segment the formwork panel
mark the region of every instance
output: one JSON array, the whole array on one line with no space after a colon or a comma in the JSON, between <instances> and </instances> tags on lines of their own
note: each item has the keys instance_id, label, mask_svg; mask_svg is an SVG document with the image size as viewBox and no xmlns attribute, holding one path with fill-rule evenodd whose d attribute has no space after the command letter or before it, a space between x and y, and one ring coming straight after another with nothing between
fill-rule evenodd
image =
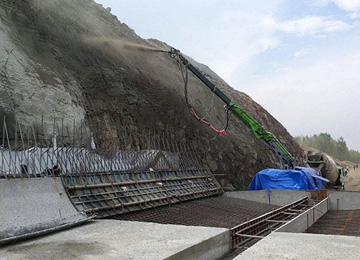
<instances>
[{"instance_id":1,"label":"formwork panel","mask_svg":"<svg viewBox=\"0 0 360 260\"><path fill-rule=\"evenodd\" d=\"M63 183L73 204L80 212L84 212L90 215L95 215L99 218L112 216L145 209L177 203L183 201L212 196L217 195L222 193L222 189L218 183L214 180L210 172L205 169L199 169L195 170L159 171L135 172L109 172L62 176Z\"/></svg>"}]
</instances>

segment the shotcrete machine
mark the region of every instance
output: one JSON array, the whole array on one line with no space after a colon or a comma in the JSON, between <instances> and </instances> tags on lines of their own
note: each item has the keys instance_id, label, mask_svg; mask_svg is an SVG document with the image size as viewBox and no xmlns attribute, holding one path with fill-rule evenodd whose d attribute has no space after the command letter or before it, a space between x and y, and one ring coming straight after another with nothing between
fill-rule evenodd
<instances>
[{"instance_id":1,"label":"shotcrete machine","mask_svg":"<svg viewBox=\"0 0 360 260\"><path fill-rule=\"evenodd\" d=\"M263 142L274 154L278 158L280 162L281 168L294 168L294 163L295 159L289 151L285 147L276 137L274 134L267 130L257 121L252 117L242 108L233 101L227 96L217 87L211 82L196 68L188 61L180 51L172 47L169 53L172 57L177 59L181 65L185 67L185 75L183 75L185 83L185 95L186 101L189 107L192 114L200 121L208 126L219 134L225 135L226 134L225 130L218 130L213 127L210 123L205 120L200 118L196 113L194 109L188 101L187 94L187 70L189 70L201 81L217 96L223 101L228 112L233 114L239 119L248 127L249 127L254 134L255 138Z\"/></svg>"}]
</instances>

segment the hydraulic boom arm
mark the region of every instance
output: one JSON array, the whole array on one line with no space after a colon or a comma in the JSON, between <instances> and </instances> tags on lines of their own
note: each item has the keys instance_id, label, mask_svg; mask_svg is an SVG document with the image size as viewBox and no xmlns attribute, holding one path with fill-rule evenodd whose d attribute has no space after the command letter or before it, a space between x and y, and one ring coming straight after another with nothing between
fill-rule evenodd
<instances>
[{"instance_id":1,"label":"hydraulic boom arm","mask_svg":"<svg viewBox=\"0 0 360 260\"><path fill-rule=\"evenodd\" d=\"M182 55L179 50L172 48L169 53L173 57L178 57L182 64L184 65L199 79L213 92L221 99L236 117L240 119L243 123L251 129L256 139L263 141L266 146L271 150L280 161L281 166L284 162L288 167L293 168L294 158L281 142L276 138L274 134L267 130L244 110L228 97L210 81Z\"/></svg>"}]
</instances>

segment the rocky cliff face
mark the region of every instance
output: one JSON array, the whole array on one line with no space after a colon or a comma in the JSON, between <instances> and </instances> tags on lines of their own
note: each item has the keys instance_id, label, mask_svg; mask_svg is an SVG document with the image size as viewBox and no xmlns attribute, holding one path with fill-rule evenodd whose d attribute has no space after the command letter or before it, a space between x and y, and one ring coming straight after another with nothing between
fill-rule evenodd
<instances>
[{"instance_id":1,"label":"rocky cliff face","mask_svg":"<svg viewBox=\"0 0 360 260\"><path fill-rule=\"evenodd\" d=\"M276 160L270 151L260 142L255 139L250 131L236 118L232 117L227 136L214 137L213 132L203 125L197 122L189 112L185 103L183 81L175 60L171 59L168 54L151 50L168 47L157 40L144 40L137 36L131 29L102 7L91 0L23 0L19 1L5 0L0 2L0 78L0 116L5 116L13 123L15 119L23 124L32 124L43 115L45 123L51 124L54 117L63 119L67 123L84 121L99 147L121 147L121 132L125 129L136 133L140 136L148 131L160 133L170 131L179 143L192 142L197 153L203 164L207 165L214 173L227 175L221 180L223 185L231 185L240 189L246 189L251 178L257 171L267 167L276 167ZM200 64L196 65L219 87L235 101L277 136L293 154L300 155L302 151L284 127L265 110L248 96L233 89L207 67ZM194 77L190 75L190 89L191 100L198 109L199 114L207 114L209 106L214 108L211 112L211 118L215 120L214 124L223 124L224 114L221 101L213 98L213 94Z\"/></svg>"}]
</instances>

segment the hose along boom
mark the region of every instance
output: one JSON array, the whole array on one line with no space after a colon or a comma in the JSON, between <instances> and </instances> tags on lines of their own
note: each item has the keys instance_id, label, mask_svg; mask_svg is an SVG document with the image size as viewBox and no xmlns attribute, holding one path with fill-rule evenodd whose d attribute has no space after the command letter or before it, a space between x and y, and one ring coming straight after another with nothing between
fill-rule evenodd
<instances>
[{"instance_id":1,"label":"hose along boom","mask_svg":"<svg viewBox=\"0 0 360 260\"><path fill-rule=\"evenodd\" d=\"M186 68L186 70L189 70L226 104L228 111L230 111L248 127L250 128L254 135L256 139L261 140L275 155L279 159L281 167L285 164L290 168L294 168L294 162L295 158L291 154L285 147L276 137L274 134L267 130L258 122L252 117L242 108L233 101L228 97L218 88L211 82L196 68L182 55L180 51L174 48L170 49L169 54L173 57L178 59ZM204 120L199 118L192 107L189 104L186 95L186 100L189 106L191 111L196 118L200 121L206 124L219 134L226 135L225 130L216 130L211 124ZM187 88L187 76L186 74L185 88Z\"/></svg>"}]
</instances>

